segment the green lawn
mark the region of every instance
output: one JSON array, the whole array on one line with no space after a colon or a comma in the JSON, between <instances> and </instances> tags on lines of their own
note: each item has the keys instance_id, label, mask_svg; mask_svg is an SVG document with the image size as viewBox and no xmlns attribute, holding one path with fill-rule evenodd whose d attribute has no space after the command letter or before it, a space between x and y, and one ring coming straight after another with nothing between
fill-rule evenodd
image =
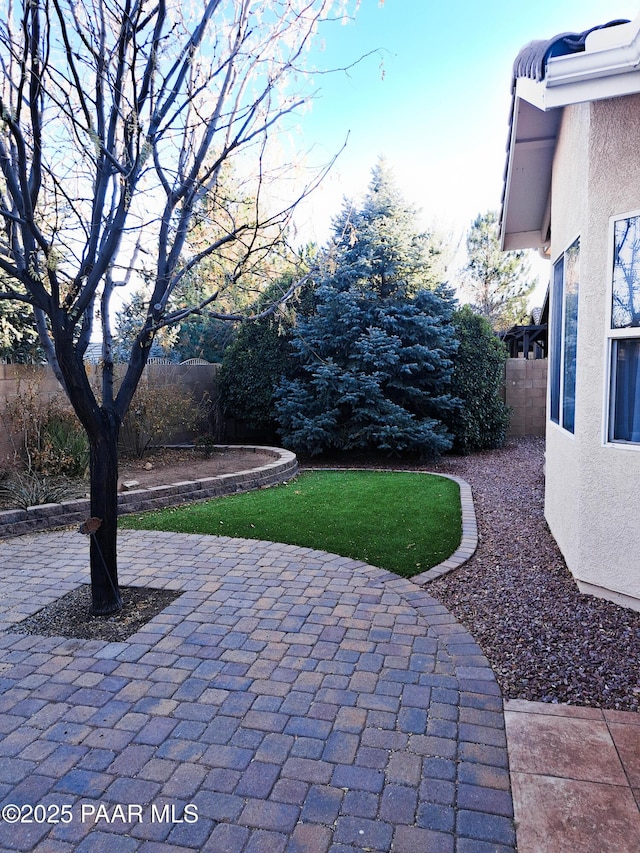
<instances>
[{"instance_id":1,"label":"green lawn","mask_svg":"<svg viewBox=\"0 0 640 853\"><path fill-rule=\"evenodd\" d=\"M446 478L422 473L366 471L311 471L303 473L289 483L270 488L155 512L125 516L120 521L120 527L217 535L274 541L319 549L360 560L408 577L426 570L450 556L458 547L461 537L461 512L458 484Z\"/></svg>"}]
</instances>

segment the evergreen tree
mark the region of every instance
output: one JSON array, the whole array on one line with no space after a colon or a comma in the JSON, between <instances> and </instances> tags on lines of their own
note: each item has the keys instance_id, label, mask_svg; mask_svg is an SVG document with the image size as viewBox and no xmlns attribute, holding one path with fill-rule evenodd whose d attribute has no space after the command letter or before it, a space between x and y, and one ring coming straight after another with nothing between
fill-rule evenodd
<instances>
[{"instance_id":1,"label":"evergreen tree","mask_svg":"<svg viewBox=\"0 0 640 853\"><path fill-rule=\"evenodd\" d=\"M467 236L468 262L466 268L465 288L472 297L472 307L489 321L494 331L504 331L525 319L527 315L527 301L537 282L529 278L531 274L525 251L503 252L500 247L498 217L494 210L476 217Z\"/></svg>"},{"instance_id":2,"label":"evergreen tree","mask_svg":"<svg viewBox=\"0 0 640 853\"><path fill-rule=\"evenodd\" d=\"M355 281L361 288L365 282L382 299L394 296L411 296L421 289L434 289L442 279L441 258L442 248L436 234L417 230L416 210L404 200L395 183L393 173L384 158L380 158L372 171L371 181L361 209L355 208L353 202L346 200L340 215L333 222L333 246L328 255L330 269L333 253L340 266L338 273L344 285Z\"/></svg>"},{"instance_id":3,"label":"evergreen tree","mask_svg":"<svg viewBox=\"0 0 640 853\"><path fill-rule=\"evenodd\" d=\"M249 320L240 325L232 341L225 350L218 378L218 387L221 408L225 416L240 420L253 433L275 440L277 428L274 418L273 399L275 390L284 376L291 375L293 360L290 347L290 337L298 312L306 310L312 286L308 284L302 287L286 304L280 305L278 311L268 317L255 321ZM285 292L293 280L292 276L288 276L267 289L257 304L255 313L260 313L261 307Z\"/></svg>"},{"instance_id":4,"label":"evergreen tree","mask_svg":"<svg viewBox=\"0 0 640 853\"><path fill-rule=\"evenodd\" d=\"M116 332L114 338L113 355L116 362L124 363L128 360L146 312L147 295L142 290L138 290L132 294L130 298L116 314L115 321ZM177 355L174 351L174 346L177 336L177 330L173 328L163 328L156 336L149 350L149 357L167 359L171 361L178 361Z\"/></svg>"},{"instance_id":5,"label":"evergreen tree","mask_svg":"<svg viewBox=\"0 0 640 853\"><path fill-rule=\"evenodd\" d=\"M464 454L503 446L509 423L509 409L500 395L504 379L504 365L507 355L506 347L493 332L487 319L477 314L468 306L464 306L452 315L458 341L452 380L452 391L460 402L446 421L454 436L454 449Z\"/></svg>"},{"instance_id":6,"label":"evergreen tree","mask_svg":"<svg viewBox=\"0 0 640 853\"><path fill-rule=\"evenodd\" d=\"M271 441L276 433L276 425L273 418L273 392L287 369L287 364L290 359L289 340L276 317L268 317L263 319L242 324L233 340L225 351L218 379L220 403L224 415L242 421L249 431Z\"/></svg>"},{"instance_id":7,"label":"evergreen tree","mask_svg":"<svg viewBox=\"0 0 640 853\"><path fill-rule=\"evenodd\" d=\"M299 319L292 347L301 375L282 382L277 392L276 415L285 444L297 450L316 454L328 449L410 451L433 457L449 448L451 440L442 422L453 401L447 389L456 342L450 321L454 302L448 289L435 284L429 252L430 238L416 230L415 212L403 201L383 160L373 170L371 184L359 211L347 204L334 223L334 239L325 252L323 276L315 292L315 311L307 318Z\"/></svg>"},{"instance_id":8,"label":"evergreen tree","mask_svg":"<svg viewBox=\"0 0 640 853\"><path fill-rule=\"evenodd\" d=\"M176 351L181 362L193 358L199 358L211 363L221 363L227 348L234 339L233 325L223 320L205 315L194 315L185 323L180 326L176 343Z\"/></svg>"},{"instance_id":9,"label":"evergreen tree","mask_svg":"<svg viewBox=\"0 0 640 853\"><path fill-rule=\"evenodd\" d=\"M0 301L0 361L17 364L42 364L45 360L43 351L40 345L37 333L34 328L33 312L30 306L24 303L16 302L9 303Z\"/></svg>"},{"instance_id":10,"label":"evergreen tree","mask_svg":"<svg viewBox=\"0 0 640 853\"><path fill-rule=\"evenodd\" d=\"M174 347L180 361L192 358L202 358L210 362L222 362L225 351L234 338L234 325L219 315L244 314L250 310L265 288L265 282L272 282L282 275L284 264L282 259L283 235L274 240L274 228L266 227L257 233L251 233L251 263L239 264L247 248L241 241L239 245L221 246L218 252L202 259L199 265L187 273L173 292L170 303L173 310L177 311L212 300L210 305L185 317L180 321ZM238 228L250 222L255 209L255 198L243 187L240 179L226 162L214 192L206 195L197 206L194 222L189 234L189 244L197 251L224 239L225 229L224 223L232 219ZM261 306L266 308L266 302L262 299Z\"/></svg>"}]
</instances>

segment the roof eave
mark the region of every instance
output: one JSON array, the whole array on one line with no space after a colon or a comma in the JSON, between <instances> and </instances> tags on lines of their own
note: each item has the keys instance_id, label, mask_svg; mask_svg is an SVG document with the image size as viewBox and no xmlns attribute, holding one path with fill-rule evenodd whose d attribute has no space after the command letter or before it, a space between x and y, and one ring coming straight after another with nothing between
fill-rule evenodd
<instances>
[{"instance_id":1,"label":"roof eave","mask_svg":"<svg viewBox=\"0 0 640 853\"><path fill-rule=\"evenodd\" d=\"M552 109L578 103L605 99L637 93L640 89L640 38L631 50L617 49L613 57L609 57L609 51L602 54L581 54L549 60L545 91L543 98L545 109Z\"/></svg>"},{"instance_id":2,"label":"roof eave","mask_svg":"<svg viewBox=\"0 0 640 853\"><path fill-rule=\"evenodd\" d=\"M501 220L501 246L503 250L536 249L545 251L548 247L548 236L550 213L550 202L551 167L556 144L560 113L546 111L539 106L540 84L528 79L522 78L517 81L514 93L513 113L505 176Z\"/></svg>"},{"instance_id":3,"label":"roof eave","mask_svg":"<svg viewBox=\"0 0 640 853\"><path fill-rule=\"evenodd\" d=\"M600 97L613 97L633 91L635 74L640 67L640 16L628 24L594 32L587 37L584 52L551 58L547 62L545 83L548 91L549 107L562 106L582 100L594 100ZM585 99L585 84L588 89L591 83L597 86Z\"/></svg>"},{"instance_id":4,"label":"roof eave","mask_svg":"<svg viewBox=\"0 0 640 853\"><path fill-rule=\"evenodd\" d=\"M548 248L549 198L553 157L526 157L526 146L536 140L531 128L539 125L541 138L555 147L557 136L549 133L549 123L543 117L547 112L558 111L557 129L562 108L568 105L640 93L640 14L633 22L591 33L587 38L584 52L548 58L544 80L537 81L523 76L517 79L514 86L511 134L506 164L500 229L502 249L532 248L544 251ZM534 191L538 193L538 203L524 229L519 224L518 206ZM521 114L521 102L525 102L540 113L529 110L527 125L527 139L519 136L518 119ZM541 189L548 191L544 210L539 198Z\"/></svg>"}]
</instances>

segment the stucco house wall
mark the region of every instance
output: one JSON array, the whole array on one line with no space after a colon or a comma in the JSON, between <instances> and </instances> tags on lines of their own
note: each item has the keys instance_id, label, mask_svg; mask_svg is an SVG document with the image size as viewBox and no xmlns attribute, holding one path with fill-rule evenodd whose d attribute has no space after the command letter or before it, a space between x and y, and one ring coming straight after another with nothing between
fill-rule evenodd
<instances>
[{"instance_id":1,"label":"stucco house wall","mask_svg":"<svg viewBox=\"0 0 640 853\"><path fill-rule=\"evenodd\" d=\"M580 241L577 343L575 355L575 425L573 433L552 420L550 376L547 400L545 514L547 522L580 589L640 611L640 442L609 441L609 392L611 380L611 314L614 255L613 220L640 216L640 70L635 57L640 56L640 16L621 27L618 22L571 37L569 45L562 35L546 42L532 42L523 48L514 65L514 99L501 222L503 248L537 248L549 257L552 283L555 264L578 237ZM550 329L563 307L554 304L554 286L550 288ZM625 326L614 334L626 336Z\"/></svg>"},{"instance_id":2,"label":"stucco house wall","mask_svg":"<svg viewBox=\"0 0 640 853\"><path fill-rule=\"evenodd\" d=\"M611 216L640 210L640 95L569 106L564 111L553 167L551 259L555 261L575 238L580 237L580 272L575 435L548 420L545 513L549 525L580 588L640 609L640 446L607 443L606 432L609 367L607 327L611 288Z\"/></svg>"},{"instance_id":3,"label":"stucco house wall","mask_svg":"<svg viewBox=\"0 0 640 853\"><path fill-rule=\"evenodd\" d=\"M607 442L608 397L610 352L607 338L611 297L612 244L611 217L640 211L640 94L590 103L589 168L589 201L585 261L584 324L580 330L584 339L582 358L587 381L582 389L585 429L583 454L587 464L582 465L581 486L583 509L580 519L581 560L576 575L583 590L599 593L640 609L640 445ZM591 348L588 340L596 342Z\"/></svg>"},{"instance_id":4,"label":"stucco house wall","mask_svg":"<svg viewBox=\"0 0 640 853\"><path fill-rule=\"evenodd\" d=\"M583 233L588 199L588 132L589 114L587 105L578 105L567 110L560 129L554 162L551 192L553 231L550 255L554 261ZM578 562L580 550L578 528L581 500L579 455L577 446L583 421L579 406L581 381L584 374L578 356L576 384L576 434L571 434L548 419L546 432L545 499L545 518L568 564ZM582 239L581 241L579 322L582 318L580 301L583 293ZM561 306L555 305L551 292L550 313L561 311ZM578 335L579 351L584 338L579 328ZM549 397L546 410L550 411Z\"/></svg>"}]
</instances>

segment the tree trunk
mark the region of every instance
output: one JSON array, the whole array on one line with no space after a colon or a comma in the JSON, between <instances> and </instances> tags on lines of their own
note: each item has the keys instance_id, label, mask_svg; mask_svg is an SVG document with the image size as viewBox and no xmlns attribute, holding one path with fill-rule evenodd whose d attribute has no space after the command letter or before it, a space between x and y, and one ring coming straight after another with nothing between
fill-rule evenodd
<instances>
[{"instance_id":1,"label":"tree trunk","mask_svg":"<svg viewBox=\"0 0 640 853\"><path fill-rule=\"evenodd\" d=\"M119 423L115 416L107 414L103 409L104 423L98 435L89 436L90 452L90 496L91 516L101 520L100 525L95 532L90 534L90 565L92 596L91 612L95 615L109 615L121 609L122 601L118 585L117 560L117 519L118 445Z\"/></svg>"}]
</instances>

